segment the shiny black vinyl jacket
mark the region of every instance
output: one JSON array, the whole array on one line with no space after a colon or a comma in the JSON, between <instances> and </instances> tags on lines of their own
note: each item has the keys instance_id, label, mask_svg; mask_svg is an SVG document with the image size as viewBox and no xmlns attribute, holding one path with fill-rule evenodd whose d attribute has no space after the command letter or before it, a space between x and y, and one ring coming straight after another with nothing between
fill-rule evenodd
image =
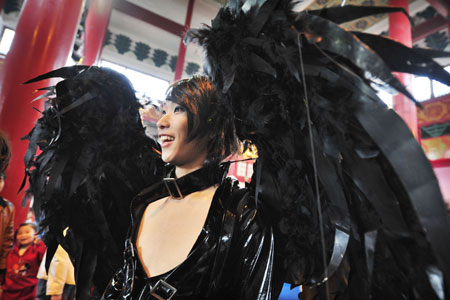
<instances>
[{"instance_id":1,"label":"shiny black vinyl jacket","mask_svg":"<svg viewBox=\"0 0 450 300\"><path fill-rule=\"evenodd\" d=\"M142 192L132 201L132 224L124 255L124 266L115 275L106 289L102 299L250 299L254 300L277 299L282 287L283 281L275 267L275 249L276 245L270 218L264 215L264 208L256 204L250 190L233 188L231 180L206 176L202 169L176 180L184 195L200 190L220 181L220 185L215 194L202 231L185 261L173 270L159 276L148 278L141 267L135 246L135 241L142 216L148 204L168 195L167 189L161 182Z\"/></svg>"}]
</instances>

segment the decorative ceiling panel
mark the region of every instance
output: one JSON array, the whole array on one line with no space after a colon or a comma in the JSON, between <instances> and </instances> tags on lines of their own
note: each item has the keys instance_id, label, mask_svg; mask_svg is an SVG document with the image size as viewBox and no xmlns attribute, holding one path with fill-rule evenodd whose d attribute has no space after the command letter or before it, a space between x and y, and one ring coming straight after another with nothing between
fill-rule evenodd
<instances>
[{"instance_id":1,"label":"decorative ceiling panel","mask_svg":"<svg viewBox=\"0 0 450 300\"><path fill-rule=\"evenodd\" d=\"M385 14L381 14L355 20L355 21L342 24L343 27L349 30L356 31L363 31L369 28L380 21L387 17ZM346 0L344 5L374 6L388 6L389 0ZM342 4L343 0L316 0L306 8L313 10L322 8L326 7L339 6Z\"/></svg>"},{"instance_id":2,"label":"decorative ceiling panel","mask_svg":"<svg viewBox=\"0 0 450 300\"><path fill-rule=\"evenodd\" d=\"M384 13L380 15L376 15L369 17L359 19L349 23L343 24L343 27L349 30L356 31L364 31L387 17ZM389 0L346 0L344 5L350 5L373 6L388 6ZM307 5L307 9L318 9L326 7L340 6L344 0L314 0L313 3L308 6ZM227 0L212 0L223 5L229 1ZM413 0L409 2L411 3L415 1Z\"/></svg>"}]
</instances>

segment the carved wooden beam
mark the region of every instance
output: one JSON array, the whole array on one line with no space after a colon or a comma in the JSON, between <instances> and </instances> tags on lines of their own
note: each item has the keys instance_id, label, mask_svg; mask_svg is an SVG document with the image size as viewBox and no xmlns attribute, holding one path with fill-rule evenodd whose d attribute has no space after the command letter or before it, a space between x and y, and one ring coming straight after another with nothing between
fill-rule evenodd
<instances>
[{"instance_id":1,"label":"carved wooden beam","mask_svg":"<svg viewBox=\"0 0 450 300\"><path fill-rule=\"evenodd\" d=\"M450 26L450 20L445 18L441 15L437 15L432 18L412 28L412 37L413 43L417 41L426 37L426 36L435 32L443 29Z\"/></svg>"},{"instance_id":2,"label":"carved wooden beam","mask_svg":"<svg viewBox=\"0 0 450 300\"><path fill-rule=\"evenodd\" d=\"M173 34L181 37L184 32L184 26L171 20L140 7L127 1L119 0L114 0L113 3L113 9L114 9L128 15L169 32Z\"/></svg>"},{"instance_id":3,"label":"carved wooden beam","mask_svg":"<svg viewBox=\"0 0 450 300\"><path fill-rule=\"evenodd\" d=\"M448 19L450 19L450 1L448 0L426 0L440 15Z\"/></svg>"}]
</instances>

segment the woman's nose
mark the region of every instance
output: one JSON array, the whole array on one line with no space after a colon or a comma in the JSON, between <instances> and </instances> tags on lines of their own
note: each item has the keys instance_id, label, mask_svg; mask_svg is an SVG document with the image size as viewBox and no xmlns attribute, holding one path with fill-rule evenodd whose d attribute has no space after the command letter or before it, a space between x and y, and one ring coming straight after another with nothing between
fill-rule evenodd
<instances>
[{"instance_id":1,"label":"woman's nose","mask_svg":"<svg viewBox=\"0 0 450 300\"><path fill-rule=\"evenodd\" d=\"M168 128L170 123L169 122L170 117L168 116L170 115L166 114L162 116L157 123L157 128L160 129Z\"/></svg>"}]
</instances>

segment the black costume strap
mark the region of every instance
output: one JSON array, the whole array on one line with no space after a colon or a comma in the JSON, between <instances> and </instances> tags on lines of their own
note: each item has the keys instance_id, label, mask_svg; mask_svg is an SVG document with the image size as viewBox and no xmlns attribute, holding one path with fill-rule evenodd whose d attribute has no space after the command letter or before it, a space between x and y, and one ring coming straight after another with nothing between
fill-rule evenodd
<instances>
[{"instance_id":1,"label":"black costume strap","mask_svg":"<svg viewBox=\"0 0 450 300\"><path fill-rule=\"evenodd\" d=\"M134 244L137 230L146 207L151 203L164 197L171 196L176 199L181 199L185 196L195 192L203 190L209 187L222 182L227 174L230 163L229 162L218 165L218 167L214 166L206 166L179 178L165 178L161 181L144 189L132 200L131 207L132 222L125 247L125 265L121 272L130 282L127 286L132 288L135 275L137 258L136 259ZM176 293L177 289L165 281L179 268L177 267L168 274L159 280L153 287L147 284L141 292L141 295L148 292L156 298L159 299L169 300ZM123 294L128 294L132 291L128 289L121 292ZM193 253L192 251L189 256Z\"/></svg>"},{"instance_id":2,"label":"black costume strap","mask_svg":"<svg viewBox=\"0 0 450 300\"><path fill-rule=\"evenodd\" d=\"M142 190L133 200L131 205L132 219L133 227L135 224L135 220L141 216L143 212L140 204L145 204L144 207L151 203L164 197L171 196L176 199L180 199L192 193L203 190L213 185L218 184L223 180L227 173L229 165L229 163L222 163L218 168L204 167L179 178L165 178L161 181Z\"/></svg>"}]
</instances>

